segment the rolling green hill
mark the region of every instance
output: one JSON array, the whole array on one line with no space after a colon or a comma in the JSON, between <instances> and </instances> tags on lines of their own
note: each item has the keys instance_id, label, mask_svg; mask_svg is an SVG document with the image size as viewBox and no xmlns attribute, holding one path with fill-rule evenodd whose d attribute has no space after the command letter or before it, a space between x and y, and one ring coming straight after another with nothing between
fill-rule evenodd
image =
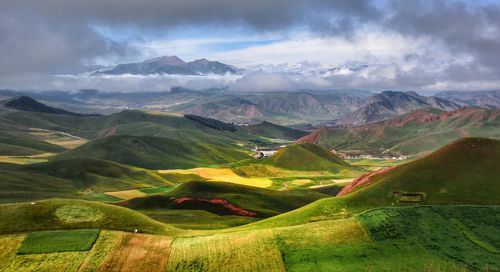
<instances>
[{"instance_id":1,"label":"rolling green hill","mask_svg":"<svg viewBox=\"0 0 500 272\"><path fill-rule=\"evenodd\" d=\"M93 139L104 136L119 135L162 137L177 140L188 140L197 141L229 147L234 147L243 144L253 146L255 141L259 140L258 136L251 135L242 130L232 131L223 131L212 128L198 122L177 114L158 112L151 112L132 110L125 110L115 114L100 116L76 116L63 114L43 113L16 110L0 107L0 129L9 132L5 137L10 138L22 136L35 140L44 141L40 137L36 137L30 132L34 129L65 133L87 139Z\"/></svg>"},{"instance_id":2,"label":"rolling green hill","mask_svg":"<svg viewBox=\"0 0 500 272\"><path fill-rule=\"evenodd\" d=\"M120 135L122 136L111 136L97 139L71 150L53 157L52 160L65 160L73 158L83 158L87 157L113 161L124 164L150 169L162 169L189 168L214 164L224 163L247 159L249 156L242 152L236 150L215 145L201 143L188 141L181 141L158 137L141 137Z\"/></svg>"},{"instance_id":3,"label":"rolling green hill","mask_svg":"<svg viewBox=\"0 0 500 272\"><path fill-rule=\"evenodd\" d=\"M377 155L385 154L390 155L413 155L430 152L450 142L463 137L486 137L500 139L500 110L493 110L474 108L465 108L449 112L445 112L431 108L420 110L392 119L372 124L349 128L322 128L298 140L297 143L312 143L317 144L329 150L334 149L354 154L364 154L369 153Z\"/></svg>"},{"instance_id":4,"label":"rolling green hill","mask_svg":"<svg viewBox=\"0 0 500 272\"><path fill-rule=\"evenodd\" d=\"M307 132L287 127L278 125L266 121L245 127L243 128L250 133L255 135L262 136L268 138L278 139L291 140L295 140L308 134Z\"/></svg>"},{"instance_id":5,"label":"rolling green hill","mask_svg":"<svg viewBox=\"0 0 500 272\"><path fill-rule=\"evenodd\" d=\"M305 143L307 144L297 144L285 147L269 158L262 160L265 162L281 168L296 170L308 170L312 171L319 170L325 170L333 172L339 172L343 170L349 170L354 171L357 169L344 161L334 154L317 145Z\"/></svg>"},{"instance_id":6,"label":"rolling green hill","mask_svg":"<svg viewBox=\"0 0 500 272\"><path fill-rule=\"evenodd\" d=\"M174 228L156 221L144 215L126 208L108 204L80 200L64 199L54 199L52 200L45 200L27 203L9 204L4 204L0 205L0 217L4 219L0 221L0 233L19 233L28 231L43 230L70 229L88 229L93 228L119 230L132 232L135 228L146 233L173 234L179 231Z\"/></svg>"},{"instance_id":7,"label":"rolling green hill","mask_svg":"<svg viewBox=\"0 0 500 272\"><path fill-rule=\"evenodd\" d=\"M67 150L66 148L53 144L48 143L35 138L28 135L24 136L16 135L5 133L0 133L0 155L16 156L20 156L33 155L45 153L58 153Z\"/></svg>"},{"instance_id":8,"label":"rolling green hill","mask_svg":"<svg viewBox=\"0 0 500 272\"><path fill-rule=\"evenodd\" d=\"M352 193L351 199L358 204L378 206L409 202L413 201L411 196L404 193L419 193L423 199L421 203L434 204L459 204L496 205L500 204L500 179L497 179L500 175L500 140L496 140L481 138L463 138L445 146L430 155L396 167L388 172L373 176L369 185L361 185L345 197L349 197Z\"/></svg>"},{"instance_id":9,"label":"rolling green hill","mask_svg":"<svg viewBox=\"0 0 500 272\"><path fill-rule=\"evenodd\" d=\"M83 189L76 184L77 183L61 178L54 177L46 174L27 171L10 170L0 170L0 203L5 203L25 201L35 200L55 197L74 198L78 197L78 193ZM9 168L13 168L11 165Z\"/></svg>"},{"instance_id":10,"label":"rolling green hill","mask_svg":"<svg viewBox=\"0 0 500 272\"><path fill-rule=\"evenodd\" d=\"M222 199L227 201L238 208L244 209L253 213L258 217L268 217L292 210L305 205L314 201L328 196L323 194L305 190L277 191L273 190L221 182L211 182L194 181L183 184L173 191L168 193L148 196L128 200L118 204L131 208L140 210L151 209L177 209L206 210L210 212L222 215L238 214L230 210L221 206L204 202L191 202L184 204L175 203L174 199L186 198L210 200L215 199Z\"/></svg>"},{"instance_id":11,"label":"rolling green hill","mask_svg":"<svg viewBox=\"0 0 500 272\"><path fill-rule=\"evenodd\" d=\"M145 188L151 188L170 185L171 178L163 176L155 171L124 165L108 161L89 158L75 158L67 160L60 160L22 166L18 166L12 165L4 169L0 170L0 202L3 203L36 200L46 198L60 197L69 198L86 198L96 193L102 193L110 191L115 191Z\"/></svg>"},{"instance_id":12,"label":"rolling green hill","mask_svg":"<svg viewBox=\"0 0 500 272\"><path fill-rule=\"evenodd\" d=\"M70 180L83 189L90 189L99 192L125 190L127 189L162 186L170 184L168 180L155 171L143 169L108 161L90 158L75 158L67 160L57 160L44 163L35 164L24 166L19 170L46 174L55 177Z\"/></svg>"}]
</instances>

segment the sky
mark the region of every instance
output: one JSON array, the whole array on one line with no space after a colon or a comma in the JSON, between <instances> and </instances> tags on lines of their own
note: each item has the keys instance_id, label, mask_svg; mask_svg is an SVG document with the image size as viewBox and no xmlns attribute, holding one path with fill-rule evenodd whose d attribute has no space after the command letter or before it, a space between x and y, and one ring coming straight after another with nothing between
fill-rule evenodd
<instances>
[{"instance_id":1,"label":"sky","mask_svg":"<svg viewBox=\"0 0 500 272\"><path fill-rule=\"evenodd\" d=\"M434 91L447 90L481 90L500 89L500 0L468 1L464 0L294 0L84 0L1 0L0 8L0 88L43 90L72 90L92 88L107 91L148 91L167 90L174 85L195 88L226 87L236 91L278 91L304 89L345 89ZM176 75L125 76L89 76L84 73L94 65L112 66L120 63L135 62L162 55L175 55L187 61L203 58L219 61L247 69L243 75L180 76Z\"/></svg>"}]
</instances>

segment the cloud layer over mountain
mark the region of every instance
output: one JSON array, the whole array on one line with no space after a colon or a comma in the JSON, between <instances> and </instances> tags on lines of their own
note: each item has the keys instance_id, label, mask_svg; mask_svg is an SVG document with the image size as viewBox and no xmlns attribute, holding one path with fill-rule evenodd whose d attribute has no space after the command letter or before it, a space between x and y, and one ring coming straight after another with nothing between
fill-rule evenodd
<instances>
[{"instance_id":1,"label":"cloud layer over mountain","mask_svg":"<svg viewBox=\"0 0 500 272\"><path fill-rule=\"evenodd\" d=\"M235 86L238 90L242 84L256 84L251 78L264 77L269 86L254 86L261 89L311 87L357 88L490 89L499 87L500 53L500 3L496 1L478 1L452 0L448 1L402 0L387 1L337 0L303 0L249 1L205 0L166 1L154 0L135 1L131 0L82 1L46 0L5 0L0 2L0 87L31 88L76 88L93 84L84 77L60 77L53 74L71 74L85 71L85 66L98 63L113 64L139 60L146 56L168 54L180 54L189 60L195 59L202 52L206 57L233 65L247 66L262 63L276 65L286 63L290 65L306 61L314 61L333 68L347 67L351 72L340 74L304 76L281 71L277 73L255 72L241 78ZM176 47L180 52L172 52L174 48L168 46L182 40L195 41L217 39L218 43L202 42L187 51L181 47ZM217 85L227 80L201 78L194 81ZM114 81L104 77L96 80L102 84L102 90ZM147 84L156 85L169 80L165 77ZM234 33L241 33L241 42L234 41ZM151 47L153 43L167 44L165 48ZM262 36L271 41L263 42Z\"/></svg>"}]
</instances>

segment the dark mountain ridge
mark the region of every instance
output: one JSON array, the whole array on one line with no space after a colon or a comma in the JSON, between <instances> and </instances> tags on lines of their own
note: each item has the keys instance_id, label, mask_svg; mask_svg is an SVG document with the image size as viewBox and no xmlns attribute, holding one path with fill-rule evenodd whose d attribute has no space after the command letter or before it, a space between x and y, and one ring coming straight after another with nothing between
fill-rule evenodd
<instances>
[{"instance_id":1,"label":"dark mountain ridge","mask_svg":"<svg viewBox=\"0 0 500 272\"><path fill-rule=\"evenodd\" d=\"M190 62L186 62L176 56L163 56L136 63L132 63L120 64L109 70L93 73L96 74L108 74L112 75L131 74L143 75L154 74L169 74L192 75L221 74L227 74L225 73L238 74L238 69L232 66L216 61L210 61L206 59L200 59Z\"/></svg>"},{"instance_id":2,"label":"dark mountain ridge","mask_svg":"<svg viewBox=\"0 0 500 272\"><path fill-rule=\"evenodd\" d=\"M37 101L29 97L25 96L19 96L0 101L0 105L6 108L24 111L35 112L55 114L62 114L76 116L84 116L84 114L81 114L64 110L62 109L51 107Z\"/></svg>"}]
</instances>

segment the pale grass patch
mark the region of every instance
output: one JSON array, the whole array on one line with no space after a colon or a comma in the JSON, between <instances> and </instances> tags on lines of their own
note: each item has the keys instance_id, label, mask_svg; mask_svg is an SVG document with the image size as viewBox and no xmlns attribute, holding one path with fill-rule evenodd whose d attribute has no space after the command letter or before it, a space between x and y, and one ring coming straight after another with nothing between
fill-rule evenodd
<instances>
[{"instance_id":1,"label":"pale grass patch","mask_svg":"<svg viewBox=\"0 0 500 272\"><path fill-rule=\"evenodd\" d=\"M308 223L296 226L274 228L273 231L274 234L280 242L282 247L292 248L296 249L338 245L349 245L365 243L372 241L366 231L356 218L349 218L347 219L339 219Z\"/></svg>"},{"instance_id":2,"label":"pale grass patch","mask_svg":"<svg viewBox=\"0 0 500 272\"><path fill-rule=\"evenodd\" d=\"M310 179L297 179L295 180L294 180L290 183L293 185L306 185L312 182Z\"/></svg>"},{"instance_id":3,"label":"pale grass patch","mask_svg":"<svg viewBox=\"0 0 500 272\"><path fill-rule=\"evenodd\" d=\"M145 112L151 115L163 116L167 116L182 117L185 115L181 113L171 112L167 112L156 110L147 110L143 112Z\"/></svg>"},{"instance_id":4,"label":"pale grass patch","mask_svg":"<svg viewBox=\"0 0 500 272\"><path fill-rule=\"evenodd\" d=\"M146 193L133 189L135 190L126 190L122 191L106 192L105 194L119 198L125 200L139 197L146 196Z\"/></svg>"},{"instance_id":5,"label":"pale grass patch","mask_svg":"<svg viewBox=\"0 0 500 272\"><path fill-rule=\"evenodd\" d=\"M314 185L307 188L311 188L311 189L324 187L331 186L336 184L341 185L346 185L353 181L355 179L353 178L349 178L345 179L333 179L332 178L331 183L316 185Z\"/></svg>"},{"instance_id":6,"label":"pale grass patch","mask_svg":"<svg viewBox=\"0 0 500 272\"><path fill-rule=\"evenodd\" d=\"M30 128L29 134L39 137L42 140L48 143L61 146L67 148L71 149L79 146L88 142L88 140L65 132L56 131L48 130L37 128Z\"/></svg>"}]
</instances>

